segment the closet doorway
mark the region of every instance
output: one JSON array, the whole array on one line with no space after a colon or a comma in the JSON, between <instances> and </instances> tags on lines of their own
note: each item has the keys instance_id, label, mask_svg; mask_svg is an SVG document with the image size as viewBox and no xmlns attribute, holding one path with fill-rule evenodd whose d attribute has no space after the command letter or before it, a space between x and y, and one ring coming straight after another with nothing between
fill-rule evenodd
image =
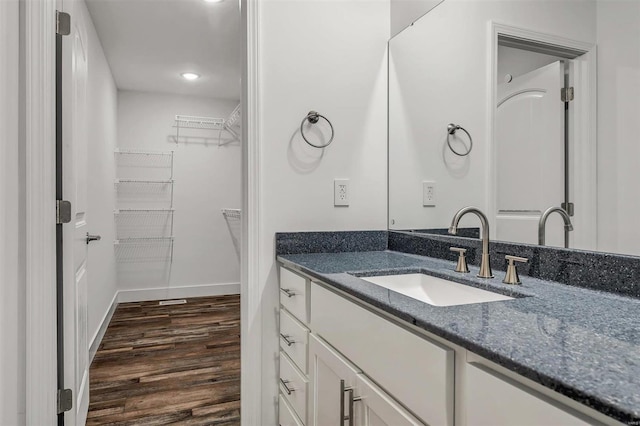
<instances>
[{"instance_id":1,"label":"closet doorway","mask_svg":"<svg viewBox=\"0 0 640 426\"><path fill-rule=\"evenodd\" d=\"M240 80L241 21L238 1L177 0L153 2L141 0L72 0L58 3L58 9L70 17L69 35L58 35L59 69L60 173L63 198L71 201L71 224L61 233L59 320L59 387L71 390L72 409L58 419L63 424L104 424L116 422L194 420L204 422L222 420L239 423L240 397L240 274L241 165Z\"/></svg>"}]
</instances>

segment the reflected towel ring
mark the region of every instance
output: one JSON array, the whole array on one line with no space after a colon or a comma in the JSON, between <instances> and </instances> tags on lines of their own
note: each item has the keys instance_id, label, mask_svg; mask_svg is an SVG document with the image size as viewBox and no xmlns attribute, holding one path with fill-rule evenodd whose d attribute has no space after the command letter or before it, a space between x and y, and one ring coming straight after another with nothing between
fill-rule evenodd
<instances>
[{"instance_id":1,"label":"reflected towel ring","mask_svg":"<svg viewBox=\"0 0 640 426\"><path fill-rule=\"evenodd\" d=\"M331 122L327 118L315 111L310 111L307 115L302 121L300 127L300 131L302 136L306 143L313 147L318 148L324 148L328 146L332 143L335 134L334 129ZM327 143L323 145L317 145L310 142L306 137L304 133L304 128L305 120L312 124L316 124L320 118L324 119L329 125L331 129L331 137Z\"/></svg>"},{"instance_id":2,"label":"reflected towel ring","mask_svg":"<svg viewBox=\"0 0 640 426\"><path fill-rule=\"evenodd\" d=\"M467 156L471 151L473 147L473 141L471 136L469 132L465 129L459 125L451 123L447 127L447 143L450 150L455 154L459 156ZM469 139L470 143L468 150L464 153L457 152L451 145L449 137L455 134L457 130L461 130L466 133Z\"/></svg>"}]
</instances>

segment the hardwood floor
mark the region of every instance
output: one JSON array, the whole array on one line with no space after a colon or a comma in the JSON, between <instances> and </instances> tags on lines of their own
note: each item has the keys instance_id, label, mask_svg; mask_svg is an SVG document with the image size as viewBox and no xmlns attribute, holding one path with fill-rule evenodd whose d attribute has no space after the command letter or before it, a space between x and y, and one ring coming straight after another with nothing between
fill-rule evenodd
<instances>
[{"instance_id":1,"label":"hardwood floor","mask_svg":"<svg viewBox=\"0 0 640 426\"><path fill-rule=\"evenodd\" d=\"M120 304L115 312L90 369L90 401L87 425L236 425L240 423L240 298L236 295L186 299L188 304L159 306L158 301Z\"/></svg>"}]
</instances>

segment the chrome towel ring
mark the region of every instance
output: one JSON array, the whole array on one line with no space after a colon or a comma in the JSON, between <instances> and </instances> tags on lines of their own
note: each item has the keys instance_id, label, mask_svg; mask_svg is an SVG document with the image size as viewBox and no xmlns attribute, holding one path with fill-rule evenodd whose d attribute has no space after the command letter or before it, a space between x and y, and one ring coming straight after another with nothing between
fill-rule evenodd
<instances>
[{"instance_id":1,"label":"chrome towel ring","mask_svg":"<svg viewBox=\"0 0 640 426\"><path fill-rule=\"evenodd\" d=\"M459 156L467 156L471 151L473 147L473 141L471 136L469 132L465 129L459 125L451 123L447 127L447 143L450 150L455 154ZM450 135L455 135L457 130L461 130L466 133L469 139L470 143L469 147L467 151L463 153L458 152L451 146L450 139Z\"/></svg>"},{"instance_id":2,"label":"chrome towel ring","mask_svg":"<svg viewBox=\"0 0 640 426\"><path fill-rule=\"evenodd\" d=\"M331 122L324 116L315 111L310 111L307 115L302 121L300 127L300 131L302 136L306 143L313 147L318 148L324 148L328 146L332 143L335 134L333 126ZM329 125L331 129L331 136L329 140L326 144L322 145L318 145L314 144L307 139L304 132L304 128L305 120L312 124L316 124L320 118L324 119Z\"/></svg>"}]
</instances>

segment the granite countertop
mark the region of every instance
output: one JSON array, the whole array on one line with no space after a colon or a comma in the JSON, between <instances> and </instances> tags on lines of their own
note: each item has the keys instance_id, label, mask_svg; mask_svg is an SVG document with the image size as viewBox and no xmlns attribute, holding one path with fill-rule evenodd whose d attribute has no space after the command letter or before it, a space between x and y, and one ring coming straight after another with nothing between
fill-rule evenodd
<instances>
[{"instance_id":1,"label":"granite countertop","mask_svg":"<svg viewBox=\"0 0 640 426\"><path fill-rule=\"evenodd\" d=\"M278 256L278 261L348 293L397 317L469 350L506 368L622 422L633 423L640 421L640 300L528 277L521 277L522 286L502 285L503 272L495 271L496 278L489 280L475 278L479 268L470 266L471 274L459 274L454 271L455 264L450 261L390 251L290 254ZM375 275L418 271L514 296L514 300L444 307L433 306L370 283L354 275Z\"/></svg>"}]
</instances>

